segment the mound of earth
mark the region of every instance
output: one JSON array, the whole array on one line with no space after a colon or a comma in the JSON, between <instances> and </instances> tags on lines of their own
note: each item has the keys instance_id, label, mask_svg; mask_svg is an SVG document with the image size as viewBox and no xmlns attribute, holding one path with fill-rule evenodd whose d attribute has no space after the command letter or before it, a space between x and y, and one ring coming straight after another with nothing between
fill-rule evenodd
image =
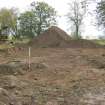
<instances>
[{"instance_id":1,"label":"mound of earth","mask_svg":"<svg viewBox=\"0 0 105 105\"><path fill-rule=\"evenodd\" d=\"M87 40L82 40L84 39L78 40L74 40L65 32L61 29L55 26L53 26L47 30L43 33L36 37L30 42L29 41L29 45L34 47L49 48L47 47L54 48L96 48L103 47L91 41Z\"/></svg>"},{"instance_id":2,"label":"mound of earth","mask_svg":"<svg viewBox=\"0 0 105 105\"><path fill-rule=\"evenodd\" d=\"M69 40L71 39L69 35L61 29L55 26L53 26L47 30L43 33L41 34L37 37L32 40L29 44L30 45L36 47L60 47L64 44Z\"/></svg>"}]
</instances>

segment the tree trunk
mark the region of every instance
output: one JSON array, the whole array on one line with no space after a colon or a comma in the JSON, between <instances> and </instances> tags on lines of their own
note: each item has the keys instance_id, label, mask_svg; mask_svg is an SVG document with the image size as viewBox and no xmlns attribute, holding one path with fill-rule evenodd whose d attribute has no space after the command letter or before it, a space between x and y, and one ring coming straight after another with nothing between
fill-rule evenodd
<instances>
[{"instance_id":1,"label":"tree trunk","mask_svg":"<svg viewBox=\"0 0 105 105\"><path fill-rule=\"evenodd\" d=\"M80 38L79 37L79 28L77 24L76 26L76 39Z\"/></svg>"}]
</instances>

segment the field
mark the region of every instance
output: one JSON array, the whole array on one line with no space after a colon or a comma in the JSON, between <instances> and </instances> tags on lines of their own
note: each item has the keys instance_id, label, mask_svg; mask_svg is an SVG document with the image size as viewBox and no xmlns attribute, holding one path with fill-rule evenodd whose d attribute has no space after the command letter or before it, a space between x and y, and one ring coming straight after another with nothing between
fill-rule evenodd
<instances>
[{"instance_id":1,"label":"field","mask_svg":"<svg viewBox=\"0 0 105 105\"><path fill-rule=\"evenodd\" d=\"M10 44L9 43L3 44L0 45L0 105L105 105L105 47L92 42L93 41L85 40L71 40L71 38L62 30L56 27L52 27L39 36L28 43ZM30 46L30 50L29 52L29 48Z\"/></svg>"},{"instance_id":2,"label":"field","mask_svg":"<svg viewBox=\"0 0 105 105\"><path fill-rule=\"evenodd\" d=\"M7 51L7 50L0 52L0 98L0 105L6 104L7 105L12 105L8 103L12 103L14 105L105 105L105 49L103 48L96 48L92 49L86 48L87 49L81 48L39 48L35 49L31 48L31 67L29 70L28 63L28 48L22 48L20 49L11 49Z\"/></svg>"}]
</instances>

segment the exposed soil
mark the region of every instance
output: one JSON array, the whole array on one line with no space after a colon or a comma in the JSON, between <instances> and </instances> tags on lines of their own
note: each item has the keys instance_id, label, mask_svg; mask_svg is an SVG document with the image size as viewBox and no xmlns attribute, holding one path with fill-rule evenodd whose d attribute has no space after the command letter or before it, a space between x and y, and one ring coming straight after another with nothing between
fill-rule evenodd
<instances>
[{"instance_id":1,"label":"exposed soil","mask_svg":"<svg viewBox=\"0 0 105 105\"><path fill-rule=\"evenodd\" d=\"M30 43L29 41L29 45L34 47L35 49L35 47L46 48L50 47L51 48L92 48L103 47L97 44L92 42L93 41L86 40L80 39L82 40L74 40L65 32L59 28L54 26L50 28L43 33L39 35L40 36L34 38Z\"/></svg>"},{"instance_id":2,"label":"exposed soil","mask_svg":"<svg viewBox=\"0 0 105 105\"><path fill-rule=\"evenodd\" d=\"M70 39L69 40L67 35L65 38L59 35L57 30L57 34L60 38L56 37L56 40L52 39L47 39L48 42L46 42L47 48L41 48L39 47L41 46L42 47L42 41L43 43L47 40L38 39L39 48L37 48L36 47L36 42L30 42L31 48L30 69L29 66L28 48L26 45L21 47L16 47L11 49L0 51L0 105L105 105L105 49L94 44L88 41L81 40L76 42ZM60 42L60 46L54 46L55 42ZM71 43L73 44L68 44L69 47L65 44L65 47L63 43ZM38 37L38 38L43 36L45 35L43 35ZM52 49L52 44L54 45ZM46 31L46 33L48 32L50 31ZM54 36L55 38L55 33ZM51 45L48 44L50 43Z\"/></svg>"},{"instance_id":3,"label":"exposed soil","mask_svg":"<svg viewBox=\"0 0 105 105\"><path fill-rule=\"evenodd\" d=\"M58 105L105 105L105 95L104 97L105 91L105 54L105 49L100 48L90 49L85 49L60 48L54 49L56 48L41 48L33 49L31 48L32 51L31 56L31 67L29 71L28 64L28 54L27 52L19 51L13 55L12 53L9 55L0 59L3 63L1 61L0 68L0 102L7 105L11 105L11 103L14 105L36 105L53 105L51 104Z\"/></svg>"}]
</instances>

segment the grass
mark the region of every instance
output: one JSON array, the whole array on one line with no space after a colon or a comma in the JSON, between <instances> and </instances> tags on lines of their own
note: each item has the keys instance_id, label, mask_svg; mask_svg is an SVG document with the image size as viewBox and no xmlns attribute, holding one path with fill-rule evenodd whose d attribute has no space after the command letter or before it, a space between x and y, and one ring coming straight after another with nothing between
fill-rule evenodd
<instances>
[{"instance_id":1,"label":"grass","mask_svg":"<svg viewBox=\"0 0 105 105\"><path fill-rule=\"evenodd\" d=\"M13 47L13 45L5 43L1 44L0 45L0 50L11 48Z\"/></svg>"},{"instance_id":2,"label":"grass","mask_svg":"<svg viewBox=\"0 0 105 105\"><path fill-rule=\"evenodd\" d=\"M15 40L12 42L17 43L24 44L29 42L31 40L27 38L26 38L22 40Z\"/></svg>"},{"instance_id":3,"label":"grass","mask_svg":"<svg viewBox=\"0 0 105 105\"><path fill-rule=\"evenodd\" d=\"M104 39L102 40L98 39L100 40L93 40L94 42L100 45L105 45L105 40Z\"/></svg>"},{"instance_id":4,"label":"grass","mask_svg":"<svg viewBox=\"0 0 105 105\"><path fill-rule=\"evenodd\" d=\"M7 42L5 42L1 44L0 45L0 50L8 49L14 47L14 45L9 42L13 42L15 44L25 44L29 42L31 40L29 39L20 40L16 39L17 40L11 40Z\"/></svg>"}]
</instances>

